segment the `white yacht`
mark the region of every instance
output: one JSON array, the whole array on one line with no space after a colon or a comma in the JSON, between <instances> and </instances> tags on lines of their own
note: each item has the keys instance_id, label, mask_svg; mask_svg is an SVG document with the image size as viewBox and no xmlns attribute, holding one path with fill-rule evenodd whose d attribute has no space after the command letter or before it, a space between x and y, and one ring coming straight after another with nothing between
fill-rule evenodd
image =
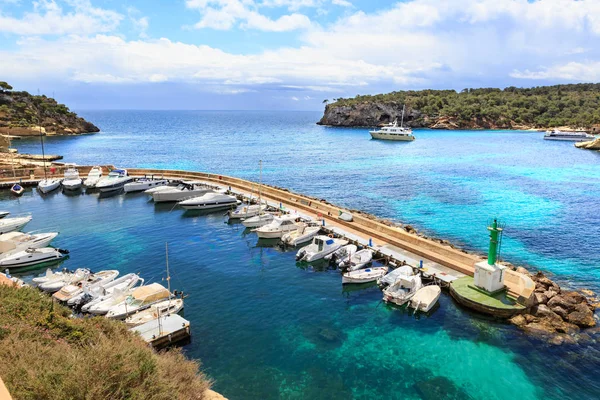
<instances>
[{"instance_id":1,"label":"white yacht","mask_svg":"<svg viewBox=\"0 0 600 400\"><path fill-rule=\"evenodd\" d=\"M400 306L408 302L422 286L422 282L419 275L414 275L410 276L402 276L392 285L383 290L383 300L386 302L391 302Z\"/></svg>"},{"instance_id":2,"label":"white yacht","mask_svg":"<svg viewBox=\"0 0 600 400\"><path fill-rule=\"evenodd\" d=\"M186 210L212 210L230 208L235 207L238 201L236 197L218 193L210 192L200 196L191 198L177 203ZM159 194L164 192L158 192Z\"/></svg>"},{"instance_id":3,"label":"white yacht","mask_svg":"<svg viewBox=\"0 0 600 400\"><path fill-rule=\"evenodd\" d=\"M37 186L40 191L45 194L50 192L56 189L60 186L61 182L61 180L56 178L47 178L46 176L46 178L39 181L38 186Z\"/></svg>"},{"instance_id":4,"label":"white yacht","mask_svg":"<svg viewBox=\"0 0 600 400\"><path fill-rule=\"evenodd\" d=\"M343 246L334 252L329 254L324 257L325 259L330 261L330 263L336 266L343 260L350 255L354 254L357 250L357 246L353 244L349 244L344 246Z\"/></svg>"},{"instance_id":5,"label":"white yacht","mask_svg":"<svg viewBox=\"0 0 600 400\"><path fill-rule=\"evenodd\" d=\"M394 284L395 282L403 276L406 277L415 275L414 271L412 267L408 265L404 265L397 268L387 274L383 277L377 280L378 286L383 289L384 288Z\"/></svg>"},{"instance_id":6,"label":"white yacht","mask_svg":"<svg viewBox=\"0 0 600 400\"><path fill-rule=\"evenodd\" d=\"M158 179L145 177L137 179L133 182L128 183L124 185L124 189L125 193L137 192L144 191L155 188L160 187L168 187L169 180L165 179Z\"/></svg>"},{"instance_id":7,"label":"white yacht","mask_svg":"<svg viewBox=\"0 0 600 400\"><path fill-rule=\"evenodd\" d=\"M546 132L544 136L544 140L572 141L578 141L576 142L594 140L595 136L588 134L583 131L562 131L558 129L553 129Z\"/></svg>"},{"instance_id":8,"label":"white yacht","mask_svg":"<svg viewBox=\"0 0 600 400\"><path fill-rule=\"evenodd\" d=\"M230 219L243 219L252 217L257 216L260 212L265 210L268 207L264 204L253 204L251 205L247 205L235 210L231 210L228 215Z\"/></svg>"},{"instance_id":9,"label":"white yacht","mask_svg":"<svg viewBox=\"0 0 600 400\"><path fill-rule=\"evenodd\" d=\"M257 233L258 237L266 239L281 238L285 233L297 230L299 227L299 225L295 223L297 216L289 215L284 215L280 217L274 217L272 222L268 224L252 230Z\"/></svg>"},{"instance_id":10,"label":"white yacht","mask_svg":"<svg viewBox=\"0 0 600 400\"><path fill-rule=\"evenodd\" d=\"M94 166L89 172L87 176L87 177L83 183L87 188L95 188L96 184L99 182L102 177L103 173L102 167L98 166Z\"/></svg>"},{"instance_id":11,"label":"white yacht","mask_svg":"<svg viewBox=\"0 0 600 400\"><path fill-rule=\"evenodd\" d=\"M403 105L402 113L402 117L401 122L399 127L396 120L382 127L380 130L370 131L370 133L373 139L389 140L396 141L411 141L416 140L414 136L411 128L403 126L403 121L405 108Z\"/></svg>"},{"instance_id":12,"label":"white yacht","mask_svg":"<svg viewBox=\"0 0 600 400\"><path fill-rule=\"evenodd\" d=\"M310 225L306 223L299 223L300 226L298 230L287 233L282 236L282 242L287 245L292 246L296 246L310 241L316 236L317 236L321 228L319 225Z\"/></svg>"},{"instance_id":13,"label":"white yacht","mask_svg":"<svg viewBox=\"0 0 600 400\"><path fill-rule=\"evenodd\" d=\"M387 274L388 267L373 267L371 268L361 269L345 272L342 276L342 284L357 283L364 283L373 282Z\"/></svg>"},{"instance_id":14,"label":"white yacht","mask_svg":"<svg viewBox=\"0 0 600 400\"><path fill-rule=\"evenodd\" d=\"M348 241L340 239L337 239L322 235L318 235L313 238L312 243L300 249L296 255L296 261L305 261L310 262L322 259L326 256L336 251L343 246L347 245Z\"/></svg>"},{"instance_id":15,"label":"white yacht","mask_svg":"<svg viewBox=\"0 0 600 400\"><path fill-rule=\"evenodd\" d=\"M171 187L152 193L153 200L157 203L162 202L177 202L194 197L201 196L214 190L206 184L197 182L190 182L184 183L176 187Z\"/></svg>"},{"instance_id":16,"label":"white yacht","mask_svg":"<svg viewBox=\"0 0 600 400\"><path fill-rule=\"evenodd\" d=\"M66 170L64 174L64 178L62 181L62 185L64 189L69 190L76 190L82 187L82 180L79 175L79 171L73 167L71 167Z\"/></svg>"},{"instance_id":17,"label":"white yacht","mask_svg":"<svg viewBox=\"0 0 600 400\"><path fill-rule=\"evenodd\" d=\"M112 306L106 314L106 318L117 319L123 319L158 302L169 299L171 295L167 288L157 283L152 284L135 289L126 299L119 303Z\"/></svg>"},{"instance_id":18,"label":"white yacht","mask_svg":"<svg viewBox=\"0 0 600 400\"><path fill-rule=\"evenodd\" d=\"M373 251L369 249L362 249L349 255L340 261L338 265L340 269L345 270L351 271L358 270L363 268L372 261Z\"/></svg>"},{"instance_id":19,"label":"white yacht","mask_svg":"<svg viewBox=\"0 0 600 400\"><path fill-rule=\"evenodd\" d=\"M64 253L57 249L49 247L28 249L20 251L14 253L8 254L0 258L0 267L7 268L20 268L58 260L64 257Z\"/></svg>"},{"instance_id":20,"label":"white yacht","mask_svg":"<svg viewBox=\"0 0 600 400\"><path fill-rule=\"evenodd\" d=\"M25 250L28 248L42 248L48 246L53 239L58 235L58 232L38 233L9 232L0 235L0 253L6 253Z\"/></svg>"},{"instance_id":21,"label":"white yacht","mask_svg":"<svg viewBox=\"0 0 600 400\"><path fill-rule=\"evenodd\" d=\"M115 169L108 174L108 176L101 179L97 182L96 187L98 189L102 192L109 192L119 190L127 183L132 181L134 178L128 175L127 170L123 169Z\"/></svg>"},{"instance_id":22,"label":"white yacht","mask_svg":"<svg viewBox=\"0 0 600 400\"><path fill-rule=\"evenodd\" d=\"M0 234L6 233L19 230L29 223L33 218L30 216L23 216L19 217L15 217L5 218L0 219Z\"/></svg>"},{"instance_id":23,"label":"white yacht","mask_svg":"<svg viewBox=\"0 0 600 400\"><path fill-rule=\"evenodd\" d=\"M256 228L264 226L269 224L274 221L275 216L270 213L261 213L253 217L247 218L242 220L242 224L247 228Z\"/></svg>"}]
</instances>

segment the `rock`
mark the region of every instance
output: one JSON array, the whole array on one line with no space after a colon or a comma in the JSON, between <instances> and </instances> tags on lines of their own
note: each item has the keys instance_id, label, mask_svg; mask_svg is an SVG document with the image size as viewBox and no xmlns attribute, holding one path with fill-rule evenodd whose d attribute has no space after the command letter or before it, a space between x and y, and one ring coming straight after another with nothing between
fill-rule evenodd
<instances>
[{"instance_id":1,"label":"rock","mask_svg":"<svg viewBox=\"0 0 600 400\"><path fill-rule=\"evenodd\" d=\"M527 324L527 321L523 315L517 314L519 315L514 316L509 320L510 322L518 327L522 327Z\"/></svg>"},{"instance_id":2,"label":"rock","mask_svg":"<svg viewBox=\"0 0 600 400\"><path fill-rule=\"evenodd\" d=\"M581 293L585 295L586 296L590 297L594 297L595 295L595 294L592 290L586 289L581 289Z\"/></svg>"},{"instance_id":3,"label":"rock","mask_svg":"<svg viewBox=\"0 0 600 400\"><path fill-rule=\"evenodd\" d=\"M558 294L560 293L558 292L553 289L550 289L546 291L545 290L544 294L548 299L548 300L552 298Z\"/></svg>"},{"instance_id":4,"label":"rock","mask_svg":"<svg viewBox=\"0 0 600 400\"><path fill-rule=\"evenodd\" d=\"M527 276L531 277L533 275L525 268L520 266L516 268L516 272L520 273Z\"/></svg>"},{"instance_id":5,"label":"rock","mask_svg":"<svg viewBox=\"0 0 600 400\"><path fill-rule=\"evenodd\" d=\"M583 149L596 150L600 150L600 138L598 138L591 141L581 142L575 143L575 147Z\"/></svg>"},{"instance_id":6,"label":"rock","mask_svg":"<svg viewBox=\"0 0 600 400\"><path fill-rule=\"evenodd\" d=\"M536 335L545 336L556 333L556 329L552 325L542 321L538 322L533 322L526 325L522 328L528 333Z\"/></svg>"},{"instance_id":7,"label":"rock","mask_svg":"<svg viewBox=\"0 0 600 400\"><path fill-rule=\"evenodd\" d=\"M565 309L559 306L556 306L550 309L558 315L563 319L566 320L568 315L568 311Z\"/></svg>"},{"instance_id":8,"label":"rock","mask_svg":"<svg viewBox=\"0 0 600 400\"><path fill-rule=\"evenodd\" d=\"M527 322L527 323L531 323L535 321L536 319L533 315L529 314L525 314L524 317Z\"/></svg>"},{"instance_id":9,"label":"rock","mask_svg":"<svg viewBox=\"0 0 600 400\"><path fill-rule=\"evenodd\" d=\"M549 300L547 296L543 293L539 292L534 292L534 300L533 304L536 305L545 305L548 301Z\"/></svg>"},{"instance_id":10,"label":"rock","mask_svg":"<svg viewBox=\"0 0 600 400\"><path fill-rule=\"evenodd\" d=\"M555 335L547 341L551 344L554 345L572 344L576 344L577 343L575 339L571 336L566 334L558 334L560 335Z\"/></svg>"},{"instance_id":11,"label":"rock","mask_svg":"<svg viewBox=\"0 0 600 400\"><path fill-rule=\"evenodd\" d=\"M583 304L576 305L575 311L569 313L567 317L567 321L581 327L595 327L596 323L593 312L587 305Z\"/></svg>"}]
</instances>

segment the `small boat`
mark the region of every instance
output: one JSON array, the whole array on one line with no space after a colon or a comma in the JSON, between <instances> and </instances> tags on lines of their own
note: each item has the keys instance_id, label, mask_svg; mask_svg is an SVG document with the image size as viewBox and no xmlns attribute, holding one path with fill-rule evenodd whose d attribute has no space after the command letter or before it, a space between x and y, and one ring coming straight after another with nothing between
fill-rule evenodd
<instances>
[{"instance_id":1,"label":"small boat","mask_svg":"<svg viewBox=\"0 0 600 400\"><path fill-rule=\"evenodd\" d=\"M111 171L110 171L107 177L102 178L97 182L95 187L102 192L110 192L120 190L126 183L131 182L134 178L128 175L127 170L123 169L116 169Z\"/></svg>"},{"instance_id":2,"label":"small boat","mask_svg":"<svg viewBox=\"0 0 600 400\"><path fill-rule=\"evenodd\" d=\"M79 171L73 166L67 169L64 174L64 178L62 181L62 185L64 189L69 190L76 190L82 188L82 180L79 175Z\"/></svg>"},{"instance_id":3,"label":"small boat","mask_svg":"<svg viewBox=\"0 0 600 400\"><path fill-rule=\"evenodd\" d=\"M345 272L342 276L342 284L357 283L366 283L375 281L380 278L384 276L388 271L388 267L373 267L371 268L361 269Z\"/></svg>"},{"instance_id":4,"label":"small boat","mask_svg":"<svg viewBox=\"0 0 600 400\"><path fill-rule=\"evenodd\" d=\"M56 178L47 178L40 180L37 187L43 194L45 194L57 189L60 185L61 184L61 180Z\"/></svg>"},{"instance_id":5,"label":"small boat","mask_svg":"<svg viewBox=\"0 0 600 400\"><path fill-rule=\"evenodd\" d=\"M347 245L343 246L334 252L325 256L325 260L329 260L331 264L337 266L340 261L344 259L349 255L357 252L357 246L352 244Z\"/></svg>"},{"instance_id":6,"label":"small boat","mask_svg":"<svg viewBox=\"0 0 600 400\"><path fill-rule=\"evenodd\" d=\"M51 242L58 234L58 232L40 233L35 234L31 233L13 232L0 234L0 253L6 254L10 252L21 251L30 248L42 248L48 246Z\"/></svg>"},{"instance_id":7,"label":"small boat","mask_svg":"<svg viewBox=\"0 0 600 400\"><path fill-rule=\"evenodd\" d=\"M358 270L363 268L372 261L373 251L369 249L363 249L356 252L350 254L341 260L338 265L340 269L344 269L350 271Z\"/></svg>"},{"instance_id":8,"label":"small boat","mask_svg":"<svg viewBox=\"0 0 600 400\"><path fill-rule=\"evenodd\" d=\"M584 131L562 131L558 129L554 129L552 130L548 130L544 135L544 140L572 141L580 142L583 141L590 141L595 139L595 136L588 134Z\"/></svg>"},{"instance_id":9,"label":"small boat","mask_svg":"<svg viewBox=\"0 0 600 400\"><path fill-rule=\"evenodd\" d=\"M391 302L399 306L403 305L409 301L422 286L420 275L415 275L411 276L402 276L392 285L383 290L383 300L386 302Z\"/></svg>"},{"instance_id":10,"label":"small boat","mask_svg":"<svg viewBox=\"0 0 600 400\"><path fill-rule=\"evenodd\" d=\"M402 113L402 117L401 122L399 127L396 120L382 127L380 130L370 131L370 134L373 139L377 139L395 141L414 141L415 137L412 133L411 128L403 127L403 121L405 108L403 105Z\"/></svg>"},{"instance_id":11,"label":"small boat","mask_svg":"<svg viewBox=\"0 0 600 400\"><path fill-rule=\"evenodd\" d=\"M80 268L73 272L66 269L64 269L61 271L54 272L50 269L47 269L45 274L41 276L32 279L33 284L39 287L42 285L47 285L52 283L61 281L62 282L69 279L75 275L82 276L91 274L89 270L84 268Z\"/></svg>"},{"instance_id":12,"label":"small boat","mask_svg":"<svg viewBox=\"0 0 600 400\"><path fill-rule=\"evenodd\" d=\"M61 278L55 279L39 284L38 283L38 288L46 292L53 293L59 290L64 286L69 285L75 285L82 281L88 280L91 275L91 270L83 268L78 268L75 272L71 273L65 273Z\"/></svg>"},{"instance_id":13,"label":"small boat","mask_svg":"<svg viewBox=\"0 0 600 400\"><path fill-rule=\"evenodd\" d=\"M0 267L9 268L17 268L35 265L48 262L59 260L63 258L66 251L52 248L50 247L44 247L46 248L29 249L6 255L0 258Z\"/></svg>"},{"instance_id":14,"label":"small boat","mask_svg":"<svg viewBox=\"0 0 600 400\"><path fill-rule=\"evenodd\" d=\"M137 179L133 182L128 183L124 185L124 189L125 193L145 191L159 187L168 187L169 181L166 179L158 179L145 177Z\"/></svg>"},{"instance_id":15,"label":"small boat","mask_svg":"<svg viewBox=\"0 0 600 400\"><path fill-rule=\"evenodd\" d=\"M181 201L178 204L183 208L187 210L214 210L235 207L238 201L236 197L219 193L210 192L200 196ZM158 192L157 194L165 193L163 192Z\"/></svg>"},{"instance_id":16,"label":"small boat","mask_svg":"<svg viewBox=\"0 0 600 400\"><path fill-rule=\"evenodd\" d=\"M162 190L151 193L155 203L163 202L177 202L194 197L198 197L211 192L214 192L213 188L203 183L197 182L186 182L174 187L169 186Z\"/></svg>"},{"instance_id":17,"label":"small boat","mask_svg":"<svg viewBox=\"0 0 600 400\"><path fill-rule=\"evenodd\" d=\"M353 220L353 215L348 212L339 211L339 215L338 218L344 221L348 222L352 222Z\"/></svg>"},{"instance_id":18,"label":"small boat","mask_svg":"<svg viewBox=\"0 0 600 400\"><path fill-rule=\"evenodd\" d=\"M110 307L106 314L106 318L117 319L124 319L138 311L143 310L160 301L169 299L171 295L167 288L157 283L154 283L149 285L140 287L133 290L133 292L122 301Z\"/></svg>"},{"instance_id":19,"label":"small boat","mask_svg":"<svg viewBox=\"0 0 600 400\"><path fill-rule=\"evenodd\" d=\"M9 215L11 213L7 211L0 211L0 219L1 219Z\"/></svg>"},{"instance_id":20,"label":"small boat","mask_svg":"<svg viewBox=\"0 0 600 400\"><path fill-rule=\"evenodd\" d=\"M156 319L163 315L176 314L180 312L183 309L184 305L183 299L171 299L167 300L164 300L154 304L145 310L139 311L125 319L125 322L128 327L135 327Z\"/></svg>"},{"instance_id":21,"label":"small boat","mask_svg":"<svg viewBox=\"0 0 600 400\"><path fill-rule=\"evenodd\" d=\"M404 276L406 277L415 275L413 268L407 265L405 265L397 268L387 274L383 277L377 280L378 286L383 289L384 288L394 284L400 277Z\"/></svg>"},{"instance_id":22,"label":"small boat","mask_svg":"<svg viewBox=\"0 0 600 400\"><path fill-rule=\"evenodd\" d=\"M268 224L252 230L257 233L258 237L267 239L280 238L286 233L297 230L300 226L294 222L297 218L296 216L288 215L284 215L279 217L274 217L272 222Z\"/></svg>"},{"instance_id":23,"label":"small boat","mask_svg":"<svg viewBox=\"0 0 600 400\"><path fill-rule=\"evenodd\" d=\"M421 288L416 292L410 301L409 306L414 309L418 311L426 312L430 311L437 302L440 296L441 292L441 288L436 285L429 285Z\"/></svg>"},{"instance_id":24,"label":"small boat","mask_svg":"<svg viewBox=\"0 0 600 400\"><path fill-rule=\"evenodd\" d=\"M296 255L296 261L305 261L310 262L322 259L327 255L332 253L348 243L346 240L338 239L322 235L317 235L312 239L312 243L300 249Z\"/></svg>"},{"instance_id":25,"label":"small boat","mask_svg":"<svg viewBox=\"0 0 600 400\"><path fill-rule=\"evenodd\" d=\"M21 196L23 193L25 189L20 184L16 183L10 189L12 194L16 196Z\"/></svg>"},{"instance_id":26,"label":"small boat","mask_svg":"<svg viewBox=\"0 0 600 400\"><path fill-rule=\"evenodd\" d=\"M94 285L102 285L114 280L119 275L119 271L115 270L107 270L92 274L90 274L86 279L76 282L70 282L55 293L52 296L59 301L66 302L76 296L83 293L84 289L88 288Z\"/></svg>"},{"instance_id":27,"label":"small boat","mask_svg":"<svg viewBox=\"0 0 600 400\"><path fill-rule=\"evenodd\" d=\"M235 210L231 210L228 214L230 219L244 219L256 216L262 211L263 211L268 207L264 204L255 204L251 205L247 205Z\"/></svg>"},{"instance_id":28,"label":"small boat","mask_svg":"<svg viewBox=\"0 0 600 400\"><path fill-rule=\"evenodd\" d=\"M241 220L243 225L248 228L258 228L272 223L275 217L272 213L263 213L249 218Z\"/></svg>"},{"instance_id":29,"label":"small boat","mask_svg":"<svg viewBox=\"0 0 600 400\"><path fill-rule=\"evenodd\" d=\"M120 296L133 290L134 287L143 285L145 281L136 274L130 273L99 287L91 287L84 289L84 293L74 297L66 303L70 306L81 306L81 312L89 312L90 308L95 306L98 304Z\"/></svg>"},{"instance_id":30,"label":"small boat","mask_svg":"<svg viewBox=\"0 0 600 400\"><path fill-rule=\"evenodd\" d=\"M102 177L103 173L102 167L98 166L94 166L89 172L86 179L84 180L83 185L87 187L88 188L95 188L96 184L99 182Z\"/></svg>"},{"instance_id":31,"label":"small boat","mask_svg":"<svg viewBox=\"0 0 600 400\"><path fill-rule=\"evenodd\" d=\"M24 216L20 217L16 217L4 218L0 220L0 234L4 234L10 232L20 230L32 220L32 216Z\"/></svg>"},{"instance_id":32,"label":"small boat","mask_svg":"<svg viewBox=\"0 0 600 400\"><path fill-rule=\"evenodd\" d=\"M287 245L291 246L295 246L311 241L320 232L321 228L320 226L316 225L311 226L305 223L299 223L299 228L295 231L287 233L282 236L282 242Z\"/></svg>"}]
</instances>

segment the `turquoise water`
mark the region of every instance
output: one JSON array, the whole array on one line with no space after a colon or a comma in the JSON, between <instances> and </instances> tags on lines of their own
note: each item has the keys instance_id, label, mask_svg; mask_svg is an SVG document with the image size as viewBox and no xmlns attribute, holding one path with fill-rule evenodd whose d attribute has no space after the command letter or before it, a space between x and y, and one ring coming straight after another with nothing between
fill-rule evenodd
<instances>
[{"instance_id":1,"label":"turquoise water","mask_svg":"<svg viewBox=\"0 0 600 400\"><path fill-rule=\"evenodd\" d=\"M442 296L440 307L428 318L383 305L377 287L362 287L345 292L337 272L298 268L293 253L269 247L237 225L228 225L220 213L200 216L149 203L144 195L100 198L96 193L70 197L57 193L44 199L29 190L21 200L3 199L1 206L15 213L33 211L34 219L27 229L56 228L62 232L55 244L73 252L65 267L118 268L123 272L142 272L147 279L160 280L164 270L164 241L169 241L174 286L189 293L185 316L192 321L194 339L185 349L189 356L201 359L208 373L216 380L215 388L230 398L298 399L397 398L463 398L484 399L599 398L600 351L595 341L555 349L523 335L514 328L471 315L456 306L448 296ZM411 224L428 233L448 238L476 250L486 249L486 221L495 214L508 224L502 250L505 259L550 271L573 284L599 288L597 240L600 220L595 206L600 192L599 153L575 150L570 143L544 143L539 133L418 131L416 142L406 144L371 141L363 129L337 129L315 126L318 113L206 112L102 112L81 112L105 131L99 135L48 139L48 152L63 154L68 161L90 164L109 162L121 166L176 168L217 172L256 180L258 159L264 159L264 181ZM19 151L40 153L37 141L21 141Z\"/></svg>"}]
</instances>

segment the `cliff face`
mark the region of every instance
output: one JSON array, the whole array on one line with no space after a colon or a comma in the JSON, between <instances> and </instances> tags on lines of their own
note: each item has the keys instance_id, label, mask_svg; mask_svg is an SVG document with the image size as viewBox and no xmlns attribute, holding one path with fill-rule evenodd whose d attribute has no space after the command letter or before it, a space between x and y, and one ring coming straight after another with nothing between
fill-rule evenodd
<instances>
[{"instance_id":1,"label":"cliff face","mask_svg":"<svg viewBox=\"0 0 600 400\"><path fill-rule=\"evenodd\" d=\"M0 82L0 134L8 134L16 136L31 136L40 134L40 125L42 133L49 135L72 135L95 132L99 132L99 128L70 111L64 104L59 104L55 100L44 95L35 96L25 92L16 92L5 82Z\"/></svg>"}]
</instances>

